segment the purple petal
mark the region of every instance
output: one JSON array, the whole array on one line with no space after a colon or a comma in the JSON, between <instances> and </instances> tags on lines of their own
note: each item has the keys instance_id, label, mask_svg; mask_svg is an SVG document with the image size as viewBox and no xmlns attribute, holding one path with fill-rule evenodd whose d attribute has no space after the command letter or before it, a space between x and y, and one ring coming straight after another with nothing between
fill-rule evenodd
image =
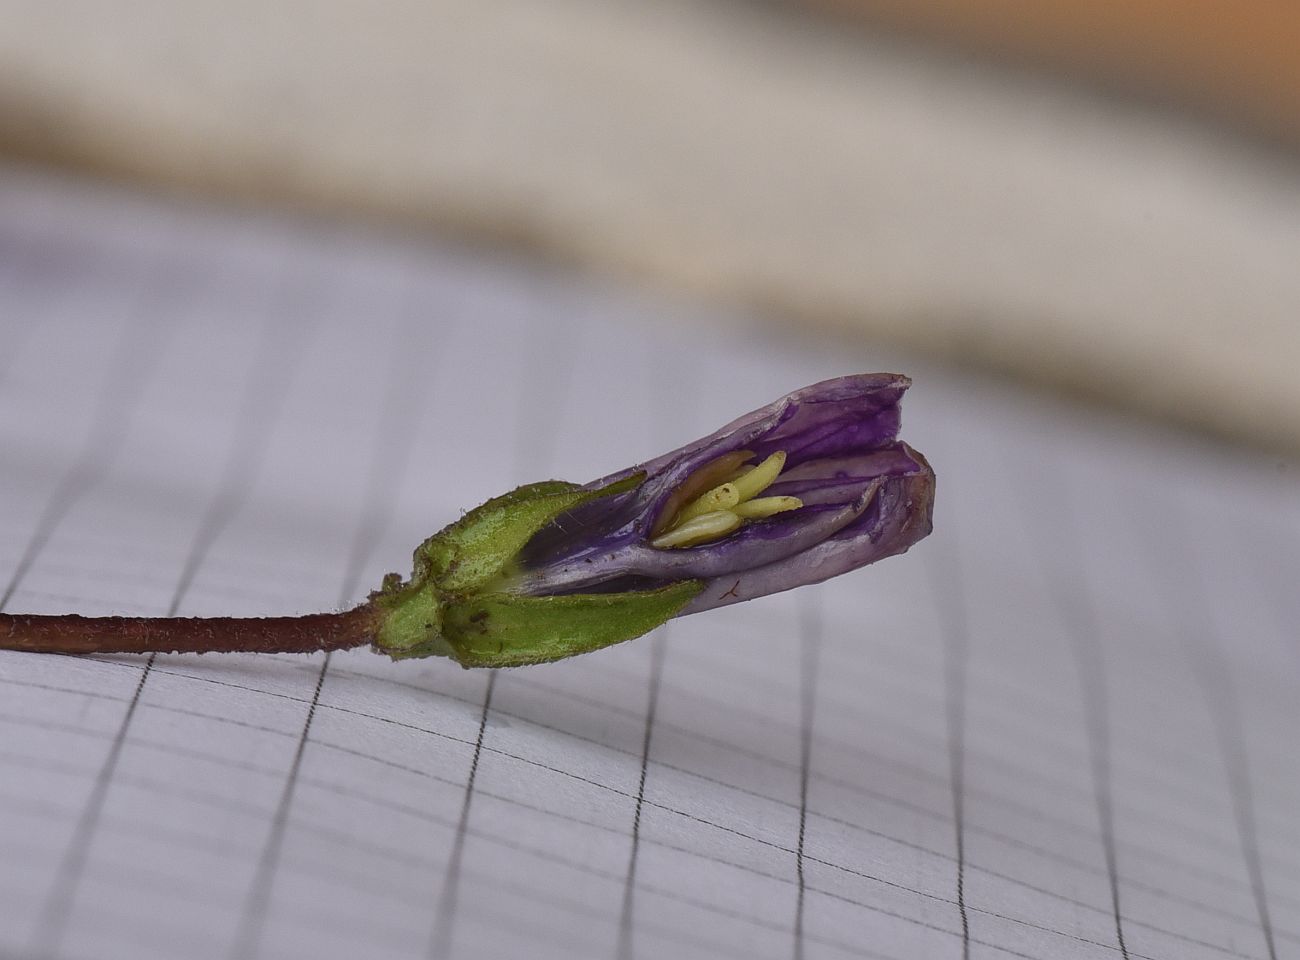
<instances>
[{"instance_id":1,"label":"purple petal","mask_svg":"<svg viewBox=\"0 0 1300 960\"><path fill-rule=\"evenodd\" d=\"M874 446L894 441L898 426L896 414L897 403L912 381L905 376L896 374L865 374L830 379L795 391L764 407L738 418L712 434L633 469L645 469L652 477L682 459L697 464L732 450L753 448L762 439L778 449L780 444L810 433L826 425L873 419L882 414Z\"/></svg>"},{"instance_id":2,"label":"purple petal","mask_svg":"<svg viewBox=\"0 0 1300 960\"><path fill-rule=\"evenodd\" d=\"M916 472L916 464L904 444L897 442L884 449L858 456L810 461L783 472L772 486L763 492L762 496L795 496L808 505L846 502L857 496L865 484L878 477Z\"/></svg>"},{"instance_id":3,"label":"purple petal","mask_svg":"<svg viewBox=\"0 0 1300 960\"><path fill-rule=\"evenodd\" d=\"M554 527L539 534L524 552L524 566L546 565L590 551L610 550L647 535L672 493L694 472L713 459L735 450L751 449L761 458L771 451L793 447L802 453L799 459L791 456L788 463L845 450L864 451L894 442L899 426L898 402L910 383L909 378L895 374L871 374L840 377L806 387L735 420L709 436L654 459L589 483L588 488L603 486L642 470L648 475L645 483L632 493L591 503L560 518Z\"/></svg>"},{"instance_id":4,"label":"purple petal","mask_svg":"<svg viewBox=\"0 0 1300 960\"><path fill-rule=\"evenodd\" d=\"M929 530L926 477L932 490L932 475L924 459L896 439L899 426L898 401L911 381L895 374L842 377L807 387L736 420L707 437L648 462L590 483L594 489L643 470L647 478L635 491L598 500L562 516L532 539L520 556L520 572L511 587L524 593L539 594L597 589L599 585L630 578L659 583L690 578L717 579L688 609L695 610L820 580L889 553L900 552ZM757 459L779 449L787 453L786 469L764 495L800 497L805 507L749 523L726 538L688 548L658 549L648 544L651 529L671 498L683 496L683 484L721 456L739 450L752 451ZM897 509L925 517L923 524L890 515Z\"/></svg>"},{"instance_id":5,"label":"purple petal","mask_svg":"<svg viewBox=\"0 0 1300 960\"><path fill-rule=\"evenodd\" d=\"M929 534L932 528L932 505L935 482L933 472L923 456L903 445L914 465L914 473L885 478L870 506L857 522L847 525L827 539L796 555L714 580L682 612L693 613L825 580L881 559L904 552L912 545Z\"/></svg>"}]
</instances>

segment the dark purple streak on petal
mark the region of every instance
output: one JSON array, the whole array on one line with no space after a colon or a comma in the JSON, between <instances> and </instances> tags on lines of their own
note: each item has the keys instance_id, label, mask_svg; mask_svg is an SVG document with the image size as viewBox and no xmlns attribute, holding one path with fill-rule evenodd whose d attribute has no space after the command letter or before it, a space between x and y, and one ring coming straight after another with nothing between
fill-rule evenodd
<instances>
[{"instance_id":1,"label":"dark purple streak on petal","mask_svg":"<svg viewBox=\"0 0 1300 960\"><path fill-rule=\"evenodd\" d=\"M782 474L774 484L763 492L763 496L792 496L801 499L807 505L841 503L855 498L865 484L876 478L919 472L922 468L911 458L905 445L896 442L889 448L861 456L842 458L831 458L808 462Z\"/></svg>"}]
</instances>

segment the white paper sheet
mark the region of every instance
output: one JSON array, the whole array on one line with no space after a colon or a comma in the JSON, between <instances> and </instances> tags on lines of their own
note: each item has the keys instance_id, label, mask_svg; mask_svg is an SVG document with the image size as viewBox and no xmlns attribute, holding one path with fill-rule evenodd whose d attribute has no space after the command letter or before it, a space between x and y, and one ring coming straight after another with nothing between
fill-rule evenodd
<instances>
[{"instance_id":1,"label":"white paper sheet","mask_svg":"<svg viewBox=\"0 0 1300 960\"><path fill-rule=\"evenodd\" d=\"M566 663L490 674L435 661L392 663L364 651L318 656L51 657L0 652L0 954L21 958L492 957L1279 958L1300 956L1300 600L1300 481L1294 464L1181 439L852 344L829 347L518 260L340 227L154 201L11 169L0 173L0 582L8 612L279 614L338 608L362 598L388 569L405 572L412 546L463 510L526 479L590 479L691 439L795 387L844 372L899 368L917 380L906 400L904 436L931 458L939 477L935 535L906 555L824 585L674 622L651 636Z\"/></svg>"}]
</instances>

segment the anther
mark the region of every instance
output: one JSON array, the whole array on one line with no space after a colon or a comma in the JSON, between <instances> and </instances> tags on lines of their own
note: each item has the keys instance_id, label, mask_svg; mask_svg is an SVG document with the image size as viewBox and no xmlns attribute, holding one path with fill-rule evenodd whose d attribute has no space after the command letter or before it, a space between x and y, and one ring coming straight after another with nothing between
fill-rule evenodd
<instances>
[{"instance_id":1,"label":"anther","mask_svg":"<svg viewBox=\"0 0 1300 960\"><path fill-rule=\"evenodd\" d=\"M715 511L731 509L741 502L740 491L735 484L725 483L709 490L683 508L673 522L672 526L676 527L698 516Z\"/></svg>"},{"instance_id":2,"label":"anther","mask_svg":"<svg viewBox=\"0 0 1300 960\"><path fill-rule=\"evenodd\" d=\"M784 466L787 454L779 450L765 459L752 470L732 481L739 491L741 503L752 499L774 482Z\"/></svg>"},{"instance_id":3,"label":"anther","mask_svg":"<svg viewBox=\"0 0 1300 960\"><path fill-rule=\"evenodd\" d=\"M698 516L670 530L650 542L653 547L660 548L688 547L720 538L740 527L742 520L738 515L728 510L719 510Z\"/></svg>"},{"instance_id":4,"label":"anther","mask_svg":"<svg viewBox=\"0 0 1300 960\"><path fill-rule=\"evenodd\" d=\"M745 520L761 519L779 513L803 507L802 501L797 498L789 496L775 496L773 497L759 498L741 503L731 508L733 513Z\"/></svg>"}]
</instances>

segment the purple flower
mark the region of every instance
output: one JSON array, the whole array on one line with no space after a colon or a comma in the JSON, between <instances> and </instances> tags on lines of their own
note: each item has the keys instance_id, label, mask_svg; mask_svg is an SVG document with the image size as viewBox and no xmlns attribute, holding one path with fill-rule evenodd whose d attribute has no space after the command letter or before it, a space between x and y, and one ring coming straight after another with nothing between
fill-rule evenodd
<instances>
[{"instance_id":1,"label":"purple flower","mask_svg":"<svg viewBox=\"0 0 1300 960\"><path fill-rule=\"evenodd\" d=\"M409 581L391 573L370 600L376 631L374 648L394 658L447 656L468 667L516 666L571 657L639 636L673 617L814 583L903 551L930 532L934 476L924 458L898 439L900 398L911 382L904 376L876 374L838 378L797 391L679 450L583 486L553 480L526 485L477 507L417 547Z\"/></svg>"},{"instance_id":2,"label":"purple flower","mask_svg":"<svg viewBox=\"0 0 1300 960\"><path fill-rule=\"evenodd\" d=\"M644 480L628 491L594 499L560 515L531 538L519 555L509 590L532 596L640 591L688 580L701 581L702 587L680 612L696 612L824 580L904 551L931 532L934 474L924 457L897 438L900 422L899 402L911 380L898 374L846 376L809 386L738 419L709 436L650 461L590 483L583 489L596 491L644 473Z\"/></svg>"}]
</instances>

